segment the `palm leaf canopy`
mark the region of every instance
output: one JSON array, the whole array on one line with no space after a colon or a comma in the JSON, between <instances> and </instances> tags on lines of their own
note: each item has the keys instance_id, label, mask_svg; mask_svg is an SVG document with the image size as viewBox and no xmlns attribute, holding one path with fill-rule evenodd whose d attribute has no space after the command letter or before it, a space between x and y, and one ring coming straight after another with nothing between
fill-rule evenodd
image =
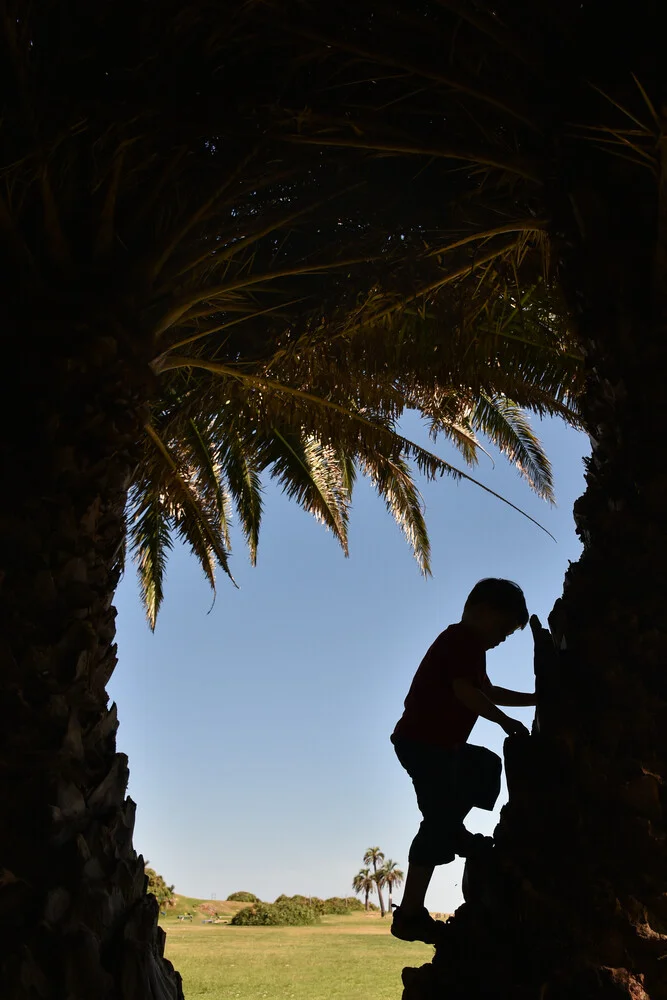
<instances>
[{"instance_id":1,"label":"palm leaf canopy","mask_svg":"<svg viewBox=\"0 0 667 1000\"><path fill-rule=\"evenodd\" d=\"M287 6L272 2L275 51L297 46L303 74L291 76L291 88L283 92L281 125L286 143L326 150L373 180L373 188L401 228L390 235L423 252L411 269L415 298L447 290L438 300L450 319L467 274L476 289L459 318L483 318L485 305L497 306L498 294L515 304L540 274L561 288L585 348L587 313L593 295L604 298L596 252L613 258L616 248L606 246L614 227L603 219L610 209L625 222L624 237L633 242L643 226L646 263L654 249L660 198L660 148L667 77L661 46L659 7L649 0L610 6L601 1L559 3L470 0L343 1L335 7L297 0ZM441 273L429 276L422 269L425 257L437 259ZM623 283L623 263L618 259L614 276Z\"/></svg>"},{"instance_id":2,"label":"palm leaf canopy","mask_svg":"<svg viewBox=\"0 0 667 1000\"><path fill-rule=\"evenodd\" d=\"M359 894L363 892L370 893L375 887L375 882L372 874L368 868L363 868L354 877L352 881L352 887L355 892Z\"/></svg>"},{"instance_id":3,"label":"palm leaf canopy","mask_svg":"<svg viewBox=\"0 0 667 1000\"><path fill-rule=\"evenodd\" d=\"M384 861L384 854L379 847L370 847L365 851L363 859L364 864L371 864L376 865Z\"/></svg>"},{"instance_id":4,"label":"palm leaf canopy","mask_svg":"<svg viewBox=\"0 0 667 1000\"><path fill-rule=\"evenodd\" d=\"M492 161L437 153L432 107L446 95L448 115L459 91L440 79L421 81L415 68L392 66L400 36L370 38L364 4L350 7L350 37L307 5L295 5L303 16L299 35L272 4L236 5L223 13L211 4L166 5L132 14L132 32L121 4L51 3L30 7L8 3L0 30L3 116L0 132L0 223L3 297L21 318L8 364L27 334L46 362L59 355L84 356L92 371L117 366L147 405L128 509L129 544L136 557L148 618L153 627L162 600L166 558L176 536L188 543L213 586L217 566L228 572L232 517L239 524L255 559L262 516L262 477L270 475L347 548L347 526L355 476L367 474L404 532L424 573L429 571L428 537L412 467L429 476L466 474L399 434L399 419L408 408L421 412L434 439L444 435L474 464L481 434L494 442L540 495L552 499L551 469L523 411L576 418L576 397L582 382L581 358L572 344L566 311L551 282L546 219L515 185L534 185L533 169L508 134ZM451 118L461 142L465 108ZM453 15L443 4L444 25Z\"/></svg>"},{"instance_id":5,"label":"palm leaf canopy","mask_svg":"<svg viewBox=\"0 0 667 1000\"><path fill-rule=\"evenodd\" d=\"M383 867L384 883L389 886L390 891L393 890L394 886L400 886L404 880L404 872L399 868L397 863L391 859L387 859Z\"/></svg>"}]
</instances>

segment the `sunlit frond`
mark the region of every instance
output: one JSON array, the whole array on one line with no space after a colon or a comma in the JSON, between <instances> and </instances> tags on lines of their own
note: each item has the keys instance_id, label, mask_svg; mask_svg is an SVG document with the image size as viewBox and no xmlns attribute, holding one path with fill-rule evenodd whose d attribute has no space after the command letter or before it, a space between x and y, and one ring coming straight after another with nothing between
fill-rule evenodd
<instances>
[{"instance_id":1,"label":"sunlit frond","mask_svg":"<svg viewBox=\"0 0 667 1000\"><path fill-rule=\"evenodd\" d=\"M129 507L130 511L128 529L132 552L137 564L140 592L150 627L154 630L158 612L164 596L163 583L168 556L172 546L172 533L173 525L167 513L163 499L156 493L151 484L147 484L143 491L135 488L132 493Z\"/></svg>"},{"instance_id":2,"label":"sunlit frond","mask_svg":"<svg viewBox=\"0 0 667 1000\"><path fill-rule=\"evenodd\" d=\"M254 449L247 447L247 443L240 434L234 422L229 427L225 427L220 415L216 415L213 425L217 439L217 452L230 494L233 499L239 522L248 545L252 564L256 562L263 505L260 469Z\"/></svg>"},{"instance_id":3,"label":"sunlit frond","mask_svg":"<svg viewBox=\"0 0 667 1000\"><path fill-rule=\"evenodd\" d=\"M527 416L514 402L503 397L490 397L482 396L477 402L469 417L470 425L490 438L517 468L537 493L551 503L555 502L552 469L550 463L530 425Z\"/></svg>"},{"instance_id":4,"label":"sunlit frond","mask_svg":"<svg viewBox=\"0 0 667 1000\"><path fill-rule=\"evenodd\" d=\"M420 569L424 575L430 575L430 544L423 513L424 507L422 498L413 481L407 462L401 458L392 460L379 456L374 460L366 459L361 462L362 469L369 477L380 496L384 499L387 509L400 528L411 547Z\"/></svg>"},{"instance_id":5,"label":"sunlit frond","mask_svg":"<svg viewBox=\"0 0 667 1000\"><path fill-rule=\"evenodd\" d=\"M149 424L146 428L147 437L152 449L152 489L160 491L152 502L163 505L175 532L186 542L199 562L214 592L216 562L232 579L228 561L228 553L223 542L225 530L221 523L220 512L216 505L212 505L206 489L202 490L199 486L196 468L182 465L173 446L178 447L178 442L169 443L163 440L153 426ZM152 617L152 625L159 608L161 590L157 584L153 587L155 611ZM163 544L167 527L163 526L161 533L155 544ZM163 561L155 556L149 565L160 567Z\"/></svg>"},{"instance_id":6,"label":"sunlit frond","mask_svg":"<svg viewBox=\"0 0 667 1000\"><path fill-rule=\"evenodd\" d=\"M345 475L335 449L322 443L311 436L299 437L281 432L273 426L259 445L261 457L272 475L283 487L285 493L332 531L347 555L348 550L347 531L349 512L349 496L345 483Z\"/></svg>"}]
</instances>

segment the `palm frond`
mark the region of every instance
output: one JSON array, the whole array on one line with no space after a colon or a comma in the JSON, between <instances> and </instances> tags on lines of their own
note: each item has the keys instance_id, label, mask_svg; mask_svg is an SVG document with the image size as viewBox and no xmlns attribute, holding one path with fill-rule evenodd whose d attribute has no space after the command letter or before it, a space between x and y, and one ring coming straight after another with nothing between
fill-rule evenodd
<instances>
[{"instance_id":1,"label":"palm frond","mask_svg":"<svg viewBox=\"0 0 667 1000\"><path fill-rule=\"evenodd\" d=\"M421 572L426 576L430 574L430 544L423 514L423 500L413 481L407 462L403 458L388 459L378 455L374 460L368 458L361 461L362 470L367 474L378 493L384 500L388 511L401 529L413 552Z\"/></svg>"},{"instance_id":2,"label":"palm frond","mask_svg":"<svg viewBox=\"0 0 667 1000\"><path fill-rule=\"evenodd\" d=\"M335 449L322 443L309 435L302 437L283 433L273 426L263 442L258 443L263 461L269 469L271 476L280 482L286 495L331 530L347 556L348 552L347 530L349 515L349 496L345 488L345 476Z\"/></svg>"},{"instance_id":3,"label":"palm frond","mask_svg":"<svg viewBox=\"0 0 667 1000\"><path fill-rule=\"evenodd\" d=\"M159 462L159 476L163 493L163 501L172 518L174 529L190 547L215 593L215 569L216 561L234 583L228 562L228 554L223 544L219 513L208 504L206 494L200 490L193 469L184 468L152 425L146 424L146 432Z\"/></svg>"},{"instance_id":4,"label":"palm frond","mask_svg":"<svg viewBox=\"0 0 667 1000\"><path fill-rule=\"evenodd\" d=\"M537 494L553 504L555 500L553 488L553 478L551 465L537 437L533 431L526 415L516 403L503 397L491 397L481 396L469 418L472 427L489 437L517 468Z\"/></svg>"},{"instance_id":5,"label":"palm frond","mask_svg":"<svg viewBox=\"0 0 667 1000\"><path fill-rule=\"evenodd\" d=\"M188 457L189 463L197 480L197 489L203 501L203 509L213 509L224 546L228 551L231 547L229 527L230 499L222 474L222 470L217 453L217 445L213 438L210 426L205 428L190 418L184 425L184 442L190 450Z\"/></svg>"},{"instance_id":6,"label":"palm frond","mask_svg":"<svg viewBox=\"0 0 667 1000\"><path fill-rule=\"evenodd\" d=\"M172 537L173 523L165 508L164 499L156 492L154 483L148 483L143 490L133 488L129 503L128 532L130 546L137 564L140 593L150 628L154 631L158 613L164 597L163 582L169 553L172 548Z\"/></svg>"},{"instance_id":7,"label":"palm frond","mask_svg":"<svg viewBox=\"0 0 667 1000\"><path fill-rule=\"evenodd\" d=\"M260 527L263 507L260 469L254 447L248 447L248 443L239 432L235 421L229 426L225 426L219 414L212 425L217 438L217 454L244 534L249 548L251 563L256 564Z\"/></svg>"}]
</instances>

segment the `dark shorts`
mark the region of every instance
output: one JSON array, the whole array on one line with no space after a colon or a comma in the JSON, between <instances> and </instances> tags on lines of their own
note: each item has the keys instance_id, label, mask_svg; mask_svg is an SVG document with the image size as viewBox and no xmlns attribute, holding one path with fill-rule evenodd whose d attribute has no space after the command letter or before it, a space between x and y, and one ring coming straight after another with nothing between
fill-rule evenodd
<instances>
[{"instance_id":1,"label":"dark shorts","mask_svg":"<svg viewBox=\"0 0 667 1000\"><path fill-rule=\"evenodd\" d=\"M500 758L488 749L467 744L450 750L392 736L391 740L400 763L412 779L423 820L409 851L409 862L422 866L445 864L454 859L464 831L463 820L472 807L492 809L499 795L502 764Z\"/></svg>"}]
</instances>

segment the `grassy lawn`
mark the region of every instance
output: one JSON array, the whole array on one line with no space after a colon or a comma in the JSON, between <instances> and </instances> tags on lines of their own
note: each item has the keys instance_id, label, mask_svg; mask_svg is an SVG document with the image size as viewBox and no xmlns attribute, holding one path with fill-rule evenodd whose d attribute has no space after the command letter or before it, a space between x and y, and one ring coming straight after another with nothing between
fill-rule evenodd
<instances>
[{"instance_id":1,"label":"grassy lawn","mask_svg":"<svg viewBox=\"0 0 667 1000\"><path fill-rule=\"evenodd\" d=\"M400 974L405 965L419 966L432 959L433 949L425 944L400 942L390 936L390 921L372 913L346 916L325 916L318 927L236 927L226 924L202 925L197 914L192 924L179 922L171 915L161 922L168 934L165 954L182 974L186 1000L346 1000L400 1000L402 989Z\"/></svg>"}]
</instances>

